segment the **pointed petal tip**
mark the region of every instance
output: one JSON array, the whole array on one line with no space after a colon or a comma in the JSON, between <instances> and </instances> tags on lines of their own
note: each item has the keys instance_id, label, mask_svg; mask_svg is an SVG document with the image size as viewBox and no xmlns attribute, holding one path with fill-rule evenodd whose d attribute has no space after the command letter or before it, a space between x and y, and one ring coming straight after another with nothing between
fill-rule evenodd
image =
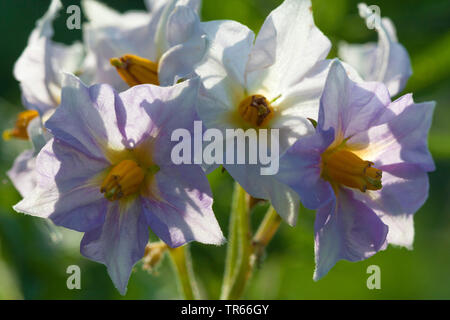
<instances>
[{"instance_id":1,"label":"pointed petal tip","mask_svg":"<svg viewBox=\"0 0 450 320\"><path fill-rule=\"evenodd\" d=\"M315 282L317 282L323 278L326 274L326 273L321 272L317 269L317 265L315 271L314 269L313 280Z\"/></svg>"}]
</instances>

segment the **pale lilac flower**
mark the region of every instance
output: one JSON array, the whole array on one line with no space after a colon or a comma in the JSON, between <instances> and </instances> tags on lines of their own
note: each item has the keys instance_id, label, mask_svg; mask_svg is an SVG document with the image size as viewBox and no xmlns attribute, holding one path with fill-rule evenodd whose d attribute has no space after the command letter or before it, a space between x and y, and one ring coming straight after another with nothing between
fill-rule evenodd
<instances>
[{"instance_id":1,"label":"pale lilac flower","mask_svg":"<svg viewBox=\"0 0 450 320\"><path fill-rule=\"evenodd\" d=\"M368 22L373 24L378 34L378 43L354 44L348 44L342 41L339 46L339 57L352 66L358 71L364 80L383 82L387 87L392 97L400 93L404 88L412 72L410 59L407 50L398 41L394 25L389 18L373 17L374 12L363 2L358 5L360 16Z\"/></svg>"},{"instance_id":2,"label":"pale lilac flower","mask_svg":"<svg viewBox=\"0 0 450 320\"><path fill-rule=\"evenodd\" d=\"M209 46L205 58L195 71L201 78L204 87L201 91L198 109L199 117L207 128L216 128L221 130L225 136L225 129L279 129L279 150L281 154L299 138L312 133L314 129L308 118L317 119L319 100L326 77L329 62L324 60L330 49L330 42L314 24L310 0L285 0L279 7L272 11L265 21L256 39L254 33L245 26L233 21L214 21L201 24L207 35ZM258 198L269 199L277 211L289 224L294 224L299 203L295 192L275 180L270 176L261 176L260 165L240 165L224 164L225 168L242 187L252 196Z\"/></svg>"},{"instance_id":3,"label":"pale lilac flower","mask_svg":"<svg viewBox=\"0 0 450 320\"><path fill-rule=\"evenodd\" d=\"M81 245L81 253L88 258L106 265L108 272L119 291L124 295L133 265L142 258L149 237L148 226L160 238L171 247L178 247L192 240L212 244L221 244L224 238L212 210L212 197L208 182L200 166L194 165L173 166L170 155L174 144L170 139L173 130L180 128L191 130L196 116L195 104L197 99L199 83L198 79L189 80L172 87L159 87L151 85L136 86L119 94L109 85L98 85L87 87L76 77L65 74L61 105L47 122L46 126L54 138L46 144L37 157L36 164L37 188L14 207L19 212L50 219L56 224L85 233Z\"/></svg>"},{"instance_id":4,"label":"pale lilac flower","mask_svg":"<svg viewBox=\"0 0 450 320\"><path fill-rule=\"evenodd\" d=\"M200 22L197 13L201 0L151 0L146 2L150 12L138 11L131 11L122 14L97 1L91 0L84 0L82 4L89 21L83 26L84 38L88 52L87 63L88 69L95 71L92 75L94 83L108 83L118 90L124 89L135 84L148 83L166 86L171 85L182 79L192 77L194 65L200 61L204 54L206 47L206 40L204 34L200 28ZM137 63L141 63L142 68L136 72L130 69Z\"/></svg>"},{"instance_id":5,"label":"pale lilac flower","mask_svg":"<svg viewBox=\"0 0 450 320\"><path fill-rule=\"evenodd\" d=\"M315 224L315 249L316 261L315 280L321 279L340 259L356 261L365 259L384 249L388 243L412 248L414 234L413 215L424 203L428 195L428 173L436 168L427 147L427 136L431 123L435 102L415 104L410 93L392 102L384 84L374 82L356 83L349 79L340 62L336 60L331 67L321 100L319 118L316 134L299 140L280 160L280 169L277 179L287 184L299 194L302 202L308 208L317 210Z\"/></svg>"}]
</instances>

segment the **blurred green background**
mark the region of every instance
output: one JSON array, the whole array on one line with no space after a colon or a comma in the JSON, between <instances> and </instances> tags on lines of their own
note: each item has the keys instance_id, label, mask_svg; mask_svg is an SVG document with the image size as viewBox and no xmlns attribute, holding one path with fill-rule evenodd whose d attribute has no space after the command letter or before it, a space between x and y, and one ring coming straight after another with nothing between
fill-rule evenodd
<instances>
[{"instance_id":1,"label":"blurred green background","mask_svg":"<svg viewBox=\"0 0 450 320\"><path fill-rule=\"evenodd\" d=\"M450 63L450 6L448 0L421 0L368 2L380 6L382 15L391 18L395 23L400 41L410 53L414 72L405 91L414 93L416 103L434 99L437 104L430 140L430 147L437 165L437 171L430 174L431 185L430 198L415 217L416 235L413 251L392 247L363 262L354 263L340 261L326 277L316 283L312 280L314 266L313 247L313 232L314 212L302 210L297 227L292 228L284 223L268 248L265 262L255 273L244 298L249 299L450 299ZM180 299L169 258L165 257L155 275L143 270L141 262L136 266L131 278L127 296L121 297L112 285L104 266L85 259L79 253L80 233L59 229L64 239L55 241L56 235L51 233L44 222L39 219L16 213L10 208L21 199L5 175L15 157L29 144L15 141L0 142L0 299ZM12 76L13 65L26 45L27 39L36 21L47 9L50 0L0 0L1 55L0 64L0 130L13 126L16 112L22 111L19 86ZM375 32L366 28L357 11L357 0L312 0L316 23L335 45L341 40L349 42L364 42L377 40ZM234 19L257 31L270 11L280 4L282 0L204 0L202 12L203 20ZM219 295L224 265L225 248L192 244L194 264L205 297L216 299ZM224 233L228 234L228 218L233 182L229 176L216 171L209 176L215 198L214 209ZM68 43L81 38L81 30L68 30L65 26L66 13L64 9L55 24L55 40ZM374 264L381 267L381 290L367 290L367 267ZM68 290L66 268L70 265L78 265L81 269L81 290ZM104 1L120 11L145 8L141 0L126 1ZM253 215L253 226L262 218L264 208L258 208ZM62 1L66 7L79 1ZM329 57L336 54L335 46Z\"/></svg>"}]
</instances>

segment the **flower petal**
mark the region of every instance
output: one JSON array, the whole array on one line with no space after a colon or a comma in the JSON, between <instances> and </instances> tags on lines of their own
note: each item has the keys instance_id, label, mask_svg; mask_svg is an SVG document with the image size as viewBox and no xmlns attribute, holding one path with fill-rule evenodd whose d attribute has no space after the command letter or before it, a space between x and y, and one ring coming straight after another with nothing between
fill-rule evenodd
<instances>
[{"instance_id":1,"label":"flower petal","mask_svg":"<svg viewBox=\"0 0 450 320\"><path fill-rule=\"evenodd\" d=\"M44 218L51 218L55 224L79 231L86 231L96 227L103 222L104 214L103 207L106 200L100 192L100 187L92 183L92 179L100 172L107 167L107 163L92 159L61 143L51 140L41 151L37 157L35 170L37 185L33 192L26 195L23 200L13 207L16 211Z\"/></svg>"},{"instance_id":2,"label":"flower petal","mask_svg":"<svg viewBox=\"0 0 450 320\"><path fill-rule=\"evenodd\" d=\"M119 128L128 143L132 143L136 145L140 143L150 136L154 138L154 145L153 149L158 151L153 154L153 160L159 165L171 162L171 149L177 143L171 141L171 136L174 130L183 128L192 131L194 122L197 118L196 107L196 102L198 94L199 78L194 78L171 87L161 87L150 85L142 85L133 87L126 91L119 94L121 103L117 105L118 123Z\"/></svg>"},{"instance_id":3,"label":"flower petal","mask_svg":"<svg viewBox=\"0 0 450 320\"><path fill-rule=\"evenodd\" d=\"M316 63L325 59L331 47L331 43L314 24L311 2L308 0L286 0L269 15L265 23L261 32L262 40L257 39L256 45L252 52L252 59L265 54L266 58L262 59L260 68L248 75L248 85L249 89L263 87L269 92L275 92L278 94L283 94L285 90L300 82L301 80ZM249 70L256 69L254 65L254 60L250 60ZM267 62L272 59L274 63L269 67L267 67ZM274 61L272 56L277 56Z\"/></svg>"},{"instance_id":4,"label":"flower petal","mask_svg":"<svg viewBox=\"0 0 450 320\"><path fill-rule=\"evenodd\" d=\"M304 206L310 209L316 209L324 205L334 198L333 190L330 184L321 178L321 155L334 140L334 136L333 129L329 131L302 138L287 151L280 159L280 169L276 177L280 181L290 186L294 191L298 193Z\"/></svg>"},{"instance_id":5,"label":"flower petal","mask_svg":"<svg viewBox=\"0 0 450 320\"><path fill-rule=\"evenodd\" d=\"M48 131L44 129L43 124L44 118L47 116L45 115L42 117L37 117L31 120L27 128L27 133L31 142L33 146L34 152L35 157L39 152L52 137L52 136ZM52 109L51 113L54 111Z\"/></svg>"},{"instance_id":6,"label":"flower petal","mask_svg":"<svg viewBox=\"0 0 450 320\"><path fill-rule=\"evenodd\" d=\"M116 117L115 106L117 95L113 89L107 85L96 85L89 88L84 85L79 79L74 76L69 74L65 74L64 85L61 105L55 112L51 118L46 122L46 126L56 139L63 141L79 151L84 153L88 156L94 157L98 159L105 159L104 152L107 148L119 150L124 148L124 138L118 129L116 125L111 125L117 122Z\"/></svg>"},{"instance_id":7,"label":"flower petal","mask_svg":"<svg viewBox=\"0 0 450 320\"><path fill-rule=\"evenodd\" d=\"M271 123L271 128L278 128L280 131L280 154L282 154L299 139L315 131L313 126L308 119L318 120L320 99L329 70L330 60L324 60L311 69L301 82L290 88L273 103L271 104L276 110L277 114Z\"/></svg>"},{"instance_id":8,"label":"flower petal","mask_svg":"<svg viewBox=\"0 0 450 320\"><path fill-rule=\"evenodd\" d=\"M430 102L415 104L410 94L392 103L386 111L387 115L382 115L382 118L390 120L388 122L371 128L366 132L360 132L347 141L349 147L358 151L356 152L363 158L373 162L377 165L387 165L405 162L411 164L415 164L419 166L425 171L433 171L435 167L432 157L428 149L427 139L432 120L435 103Z\"/></svg>"},{"instance_id":9,"label":"flower petal","mask_svg":"<svg viewBox=\"0 0 450 320\"><path fill-rule=\"evenodd\" d=\"M196 67L195 71L202 78L203 86L207 89L206 93L211 99L215 99L219 101L225 106L232 108L243 99L245 80L244 78L246 65L253 45L254 35L252 31L242 24L232 21L212 21L210 22L202 23L202 28L205 32L209 40L209 46L204 60ZM199 114L202 118L203 111L200 104Z\"/></svg>"},{"instance_id":10,"label":"flower petal","mask_svg":"<svg viewBox=\"0 0 450 320\"><path fill-rule=\"evenodd\" d=\"M158 77L161 85L171 85L184 78L192 77L195 65L200 62L204 55L206 50L206 38L200 26L200 21L195 11L188 7L182 6L177 6L170 16L168 21L167 32L168 42L171 47L168 51L164 53L160 60Z\"/></svg>"},{"instance_id":11,"label":"flower petal","mask_svg":"<svg viewBox=\"0 0 450 320\"><path fill-rule=\"evenodd\" d=\"M84 55L83 46L79 43L68 46L62 44L54 43L51 39L53 32L52 24L62 6L60 0L53 0L46 14L36 23L36 27L29 37L27 46L17 61L14 67L14 76L20 82L23 104L28 108L38 110L42 116L47 111L58 106L60 101L61 79L61 71L72 72L77 71L81 64Z\"/></svg>"},{"instance_id":12,"label":"flower petal","mask_svg":"<svg viewBox=\"0 0 450 320\"><path fill-rule=\"evenodd\" d=\"M18 190L22 197L26 197L27 195L31 194L36 186L36 176L35 172L36 158L33 150L25 150L16 158L12 167L7 173L7 175L13 183L14 187Z\"/></svg>"},{"instance_id":13,"label":"flower petal","mask_svg":"<svg viewBox=\"0 0 450 320\"><path fill-rule=\"evenodd\" d=\"M413 216L425 202L428 196L429 184L427 173L418 166L405 163L392 165L380 166L378 168L383 171L382 183L383 187L379 192L368 191L364 194L357 194L357 198L375 211L385 224L389 226L389 231L387 239L390 244L403 246L411 249L413 243L414 235Z\"/></svg>"},{"instance_id":14,"label":"flower petal","mask_svg":"<svg viewBox=\"0 0 450 320\"><path fill-rule=\"evenodd\" d=\"M168 165L161 167L160 171L155 175L158 193L160 199L144 198L144 209L147 221L153 232L171 247L177 247L191 241L198 241L203 243L219 245L223 243L224 239L219 225L212 210L212 196L208 181L200 166L194 165Z\"/></svg>"},{"instance_id":15,"label":"flower petal","mask_svg":"<svg viewBox=\"0 0 450 320\"><path fill-rule=\"evenodd\" d=\"M104 224L96 229L88 232L84 236L81 242L81 252L85 257L106 265L109 274L114 284L121 294L125 295L129 278L133 267L143 256L149 236L148 227L146 224L141 205L138 201L134 201L131 205L123 207L117 201L109 204Z\"/></svg>"},{"instance_id":16,"label":"flower petal","mask_svg":"<svg viewBox=\"0 0 450 320\"><path fill-rule=\"evenodd\" d=\"M319 119L318 125L323 131L334 127L337 139L347 138L357 133L368 130L379 118L385 111L390 102L390 96L385 86L380 83L356 83L351 80L347 74L346 70L338 60L334 60L331 66L320 103Z\"/></svg>"},{"instance_id":17,"label":"flower petal","mask_svg":"<svg viewBox=\"0 0 450 320\"><path fill-rule=\"evenodd\" d=\"M332 201L318 210L315 223L315 244L316 268L314 274L314 280L316 281L326 275L329 271L339 260L343 259L351 261L358 261L366 259L370 257L380 250L385 249L386 237L388 232L388 228L372 210L364 204L353 197L353 191L346 189L340 189L336 202Z\"/></svg>"},{"instance_id":18,"label":"flower petal","mask_svg":"<svg viewBox=\"0 0 450 320\"><path fill-rule=\"evenodd\" d=\"M353 66L361 75L367 81L376 81L383 82L388 88L391 96L395 96L402 91L412 73L410 59L408 53L404 47L398 43L395 28L391 20L387 18L382 18L379 25L375 25L375 28L378 33L378 44L371 43L360 45L353 45L341 43L339 47L339 56L345 61ZM367 12L371 13L370 8L363 4L359 4L360 14L362 18L371 19L373 16L367 16Z\"/></svg>"}]
</instances>

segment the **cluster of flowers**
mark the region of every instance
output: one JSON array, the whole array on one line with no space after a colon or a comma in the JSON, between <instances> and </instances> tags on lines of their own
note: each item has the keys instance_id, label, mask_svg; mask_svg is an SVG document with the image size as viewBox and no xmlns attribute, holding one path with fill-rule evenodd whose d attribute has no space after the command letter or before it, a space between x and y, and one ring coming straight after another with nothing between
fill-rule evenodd
<instances>
[{"instance_id":1,"label":"cluster of flowers","mask_svg":"<svg viewBox=\"0 0 450 320\"><path fill-rule=\"evenodd\" d=\"M269 200L279 215L290 225L295 225L300 204L317 211L315 231L316 280L321 278L341 259L356 261L370 257L390 244L411 247L414 235L413 216L428 196L428 172L435 168L427 146L427 135L431 124L434 102L414 103L411 93L391 101L404 87L411 74L409 57L403 46L397 42L394 25L385 17L374 26L380 41L362 45L340 44L339 59L326 59L332 44L314 24L310 0L286 0L268 16L257 36L244 25L230 20L201 22L198 15L200 0L146 0L148 12L118 12L94 0L83 0L83 11L89 19L83 26L83 42L68 46L52 41L52 23L62 7L60 0L52 0L50 7L31 34L26 48L15 65L14 74L22 89L23 103L27 110L19 114L15 128L5 131L4 138L30 139L34 147L18 156L8 175L24 199L13 207L19 212L49 219L57 225L82 232L81 253L88 258L106 265L109 275L120 292L125 294L132 267L143 257L149 234L148 227L170 247L178 247L190 241L219 245L225 241L212 209L212 196L206 175L217 167L194 164L174 165L171 160L171 133L180 127L192 131L195 120L201 120L206 128L279 129L280 170L275 176L262 176L259 165L223 165L232 177L253 197ZM361 18L373 19L371 10L364 4L359 4Z\"/></svg>"}]
</instances>

